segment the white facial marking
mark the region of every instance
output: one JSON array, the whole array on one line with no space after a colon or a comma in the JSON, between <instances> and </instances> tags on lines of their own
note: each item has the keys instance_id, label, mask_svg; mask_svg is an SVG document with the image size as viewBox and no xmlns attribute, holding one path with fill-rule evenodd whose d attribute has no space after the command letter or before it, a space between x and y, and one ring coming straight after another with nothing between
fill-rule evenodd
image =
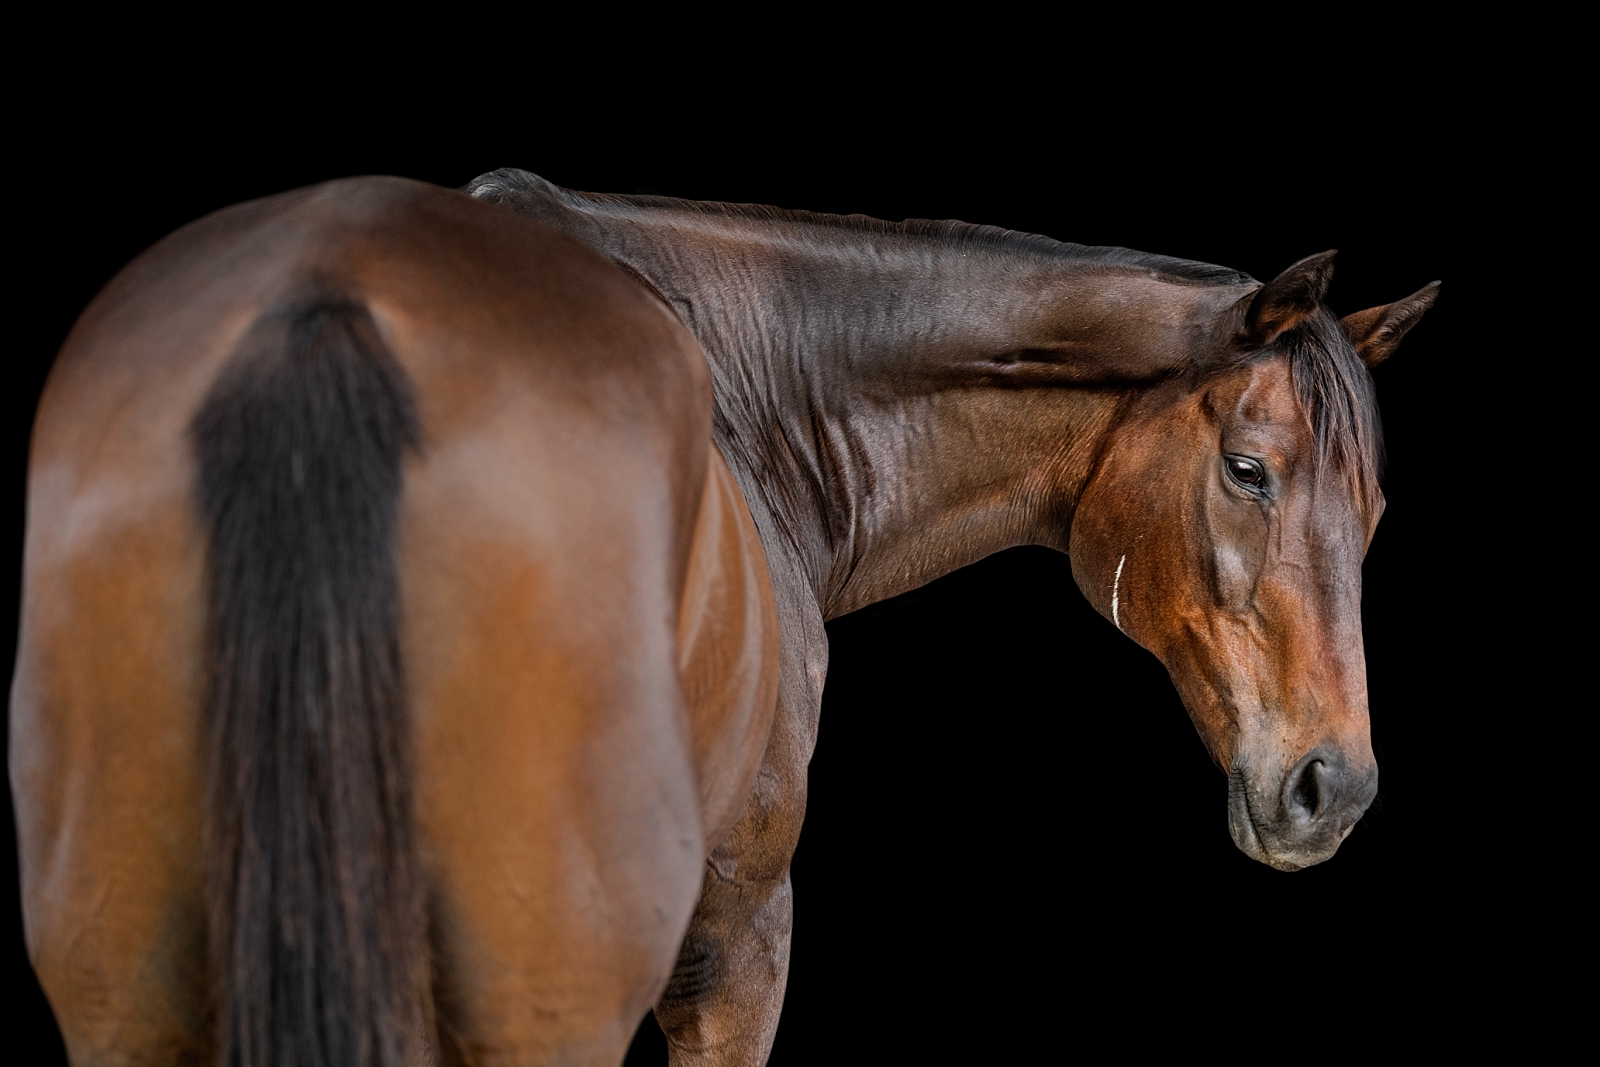
<instances>
[{"instance_id":1,"label":"white facial marking","mask_svg":"<svg viewBox=\"0 0 1600 1067\"><path fill-rule=\"evenodd\" d=\"M1121 631L1118 609L1119 603L1118 599L1119 595L1120 576L1126 559L1125 553L1119 561L1114 580L1111 608L1114 625Z\"/></svg>"}]
</instances>

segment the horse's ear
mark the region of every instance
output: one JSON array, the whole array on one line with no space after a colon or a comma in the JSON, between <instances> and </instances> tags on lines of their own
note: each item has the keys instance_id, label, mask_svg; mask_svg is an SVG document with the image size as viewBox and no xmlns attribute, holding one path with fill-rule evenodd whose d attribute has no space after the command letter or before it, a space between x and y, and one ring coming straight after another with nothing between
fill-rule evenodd
<instances>
[{"instance_id":1,"label":"horse's ear","mask_svg":"<svg viewBox=\"0 0 1600 1067\"><path fill-rule=\"evenodd\" d=\"M1367 367L1374 367L1391 356L1405 335L1434 303L1439 293L1440 281L1434 281L1412 295L1394 303L1372 308L1346 316L1340 321Z\"/></svg>"},{"instance_id":2,"label":"horse's ear","mask_svg":"<svg viewBox=\"0 0 1600 1067\"><path fill-rule=\"evenodd\" d=\"M1248 303L1241 341L1249 347L1262 347L1311 316L1319 307L1331 280L1336 250L1330 250L1298 261L1245 299Z\"/></svg>"}]
</instances>

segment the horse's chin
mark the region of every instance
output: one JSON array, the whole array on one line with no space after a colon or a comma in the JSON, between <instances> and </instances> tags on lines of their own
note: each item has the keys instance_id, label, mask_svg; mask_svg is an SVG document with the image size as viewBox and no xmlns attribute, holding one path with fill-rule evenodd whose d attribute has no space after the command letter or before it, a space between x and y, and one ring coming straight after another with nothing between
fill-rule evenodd
<instances>
[{"instance_id":1,"label":"horse's chin","mask_svg":"<svg viewBox=\"0 0 1600 1067\"><path fill-rule=\"evenodd\" d=\"M1347 828L1329 846L1314 850L1303 848L1272 848L1265 844L1245 812L1242 820L1230 802L1229 819L1230 832L1236 846L1251 858L1281 871L1296 871L1324 862L1332 857L1353 826Z\"/></svg>"}]
</instances>

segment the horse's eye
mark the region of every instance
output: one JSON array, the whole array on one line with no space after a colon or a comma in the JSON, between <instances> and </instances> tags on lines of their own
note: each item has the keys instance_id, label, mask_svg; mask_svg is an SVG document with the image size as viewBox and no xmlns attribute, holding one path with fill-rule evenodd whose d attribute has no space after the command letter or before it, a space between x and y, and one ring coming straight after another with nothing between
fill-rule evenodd
<instances>
[{"instance_id":1,"label":"horse's eye","mask_svg":"<svg viewBox=\"0 0 1600 1067\"><path fill-rule=\"evenodd\" d=\"M1226 459L1227 468L1232 478L1241 485L1252 488L1261 488L1265 482L1265 471L1259 462L1245 457L1231 456Z\"/></svg>"}]
</instances>

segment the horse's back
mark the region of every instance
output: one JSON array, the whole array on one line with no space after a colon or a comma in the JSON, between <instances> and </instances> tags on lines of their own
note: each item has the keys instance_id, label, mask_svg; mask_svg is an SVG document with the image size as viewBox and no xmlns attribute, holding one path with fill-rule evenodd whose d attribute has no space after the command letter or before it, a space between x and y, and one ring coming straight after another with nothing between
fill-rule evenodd
<instances>
[{"instance_id":1,"label":"horse's back","mask_svg":"<svg viewBox=\"0 0 1600 1067\"><path fill-rule=\"evenodd\" d=\"M208 532L196 507L195 417L253 324L276 308L326 297L363 306L415 395L421 445L406 456L397 532L418 848L446 1058L620 1057L633 1024L661 990L699 890L707 820L726 821L704 798L749 788L744 767L707 777L707 759L755 764L770 699L771 607L746 513L707 519L707 488L727 472L710 446L710 391L699 346L660 302L600 256L552 230L457 194L395 179L363 179L317 187L223 211L168 238L127 268L84 314L63 351L38 413L31 464L23 633L13 694L13 757L29 946L77 1062L182 1058L209 1049L202 829ZM727 613L733 570L743 598L757 605L709 668L679 637L707 628L684 623L684 591L714 587ZM746 680L733 712L682 695L698 669L700 678ZM736 541L705 548L712 525Z\"/></svg>"}]
</instances>

